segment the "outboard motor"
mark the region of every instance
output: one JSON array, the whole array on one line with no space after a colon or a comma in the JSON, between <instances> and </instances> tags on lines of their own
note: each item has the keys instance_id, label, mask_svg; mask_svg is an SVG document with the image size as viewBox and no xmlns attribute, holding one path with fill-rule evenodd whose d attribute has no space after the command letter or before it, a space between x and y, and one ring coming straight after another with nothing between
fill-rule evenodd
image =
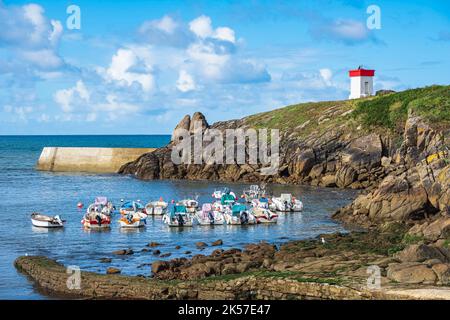
<instances>
[{"instance_id":1,"label":"outboard motor","mask_svg":"<svg viewBox=\"0 0 450 320\"><path fill-rule=\"evenodd\" d=\"M211 224L215 223L214 222L214 217L212 212L210 210L208 213L208 217L209 219Z\"/></svg>"},{"instance_id":2,"label":"outboard motor","mask_svg":"<svg viewBox=\"0 0 450 320\"><path fill-rule=\"evenodd\" d=\"M101 226L102 223L102 219L100 215L96 215L96 220L99 226Z\"/></svg>"},{"instance_id":3,"label":"outboard motor","mask_svg":"<svg viewBox=\"0 0 450 320\"><path fill-rule=\"evenodd\" d=\"M248 222L248 215L246 211L242 211L240 215L240 218L241 224L247 224Z\"/></svg>"},{"instance_id":4,"label":"outboard motor","mask_svg":"<svg viewBox=\"0 0 450 320\"><path fill-rule=\"evenodd\" d=\"M178 214L177 217L178 224L179 226L183 226L184 224L184 220L181 214Z\"/></svg>"}]
</instances>

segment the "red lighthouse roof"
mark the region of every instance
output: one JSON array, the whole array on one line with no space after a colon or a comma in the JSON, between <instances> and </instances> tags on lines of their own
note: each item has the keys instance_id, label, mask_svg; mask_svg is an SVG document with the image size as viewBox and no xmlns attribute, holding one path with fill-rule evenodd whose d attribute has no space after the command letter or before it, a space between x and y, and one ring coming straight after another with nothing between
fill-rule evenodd
<instances>
[{"instance_id":1,"label":"red lighthouse roof","mask_svg":"<svg viewBox=\"0 0 450 320\"><path fill-rule=\"evenodd\" d=\"M359 68L355 70L350 70L349 72L349 76L352 77L369 76L374 76L375 70L363 69L364 68Z\"/></svg>"}]
</instances>

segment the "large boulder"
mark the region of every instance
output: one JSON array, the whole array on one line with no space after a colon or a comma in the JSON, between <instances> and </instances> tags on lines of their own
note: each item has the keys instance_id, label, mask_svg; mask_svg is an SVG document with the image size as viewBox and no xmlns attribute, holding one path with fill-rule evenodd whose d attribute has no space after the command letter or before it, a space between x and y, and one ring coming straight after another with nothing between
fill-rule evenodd
<instances>
[{"instance_id":1,"label":"large boulder","mask_svg":"<svg viewBox=\"0 0 450 320\"><path fill-rule=\"evenodd\" d=\"M435 247L422 244L418 245L414 244L409 246L400 252L396 254L396 258L397 258L403 262L423 262L427 260L436 259L440 260L442 262L446 262L447 258L443 255L439 249Z\"/></svg>"},{"instance_id":2,"label":"large boulder","mask_svg":"<svg viewBox=\"0 0 450 320\"><path fill-rule=\"evenodd\" d=\"M387 272L387 277L391 280L402 283L413 284L434 284L437 279L435 272L425 264L417 263L410 263L393 264L389 265Z\"/></svg>"}]
</instances>

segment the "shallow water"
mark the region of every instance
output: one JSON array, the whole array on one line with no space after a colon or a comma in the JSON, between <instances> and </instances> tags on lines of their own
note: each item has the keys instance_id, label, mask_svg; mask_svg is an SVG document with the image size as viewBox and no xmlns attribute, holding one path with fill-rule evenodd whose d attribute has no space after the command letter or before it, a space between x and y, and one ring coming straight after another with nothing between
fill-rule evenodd
<instances>
[{"instance_id":1,"label":"shallow water","mask_svg":"<svg viewBox=\"0 0 450 320\"><path fill-rule=\"evenodd\" d=\"M150 253L141 251L151 240L165 244L158 248L163 253L172 252L171 257L186 256L184 252L188 250L195 254L207 254L215 248L209 247L202 252L195 247L195 242L202 241L209 243L221 238L224 244L221 248L240 247L247 243L265 240L278 244L288 240L314 237L321 233L343 231L342 227L330 219L330 214L336 209L348 203L356 194L351 191L307 187L274 185L269 188L275 194L291 192L303 201L305 206L303 213L282 214L277 224L248 226L200 226L180 229L166 227L158 217L148 219L146 227L140 230L122 230L118 227L116 214L110 231L85 231L79 223L85 210L79 210L75 205L80 201L87 206L96 196L106 195L118 206L120 199L140 199L144 202L162 197L167 200L198 196L200 202L210 202L212 190L227 185L239 195L247 185L241 184L225 184L212 182L168 181L141 181L128 176L56 173L40 172L33 169L43 146L157 147L165 144L170 136L119 136L111 137L89 136L69 137L54 136L50 137L0 137L0 190L2 197L0 204L0 214L4 223L0 224L0 299L40 299L45 297L36 292L26 277L17 273L13 266L14 259L21 255L46 255L66 265L78 265L81 269L104 273L107 267L112 266L120 268L123 274L150 274L149 266L139 267L142 263L150 263L157 258ZM32 227L29 216L34 211L51 214L61 214L67 221L63 230L46 230ZM113 250L132 248L136 254L127 256L112 256ZM113 257L112 264L99 263L101 257ZM180 245L182 249L176 250L175 245Z\"/></svg>"}]
</instances>

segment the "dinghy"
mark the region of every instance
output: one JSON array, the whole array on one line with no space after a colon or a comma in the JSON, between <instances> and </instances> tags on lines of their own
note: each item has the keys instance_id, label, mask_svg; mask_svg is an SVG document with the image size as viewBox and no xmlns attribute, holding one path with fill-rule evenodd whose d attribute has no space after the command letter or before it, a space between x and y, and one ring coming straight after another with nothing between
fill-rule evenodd
<instances>
[{"instance_id":1,"label":"dinghy","mask_svg":"<svg viewBox=\"0 0 450 320\"><path fill-rule=\"evenodd\" d=\"M234 192L230 191L230 189L226 187L220 190L215 190L212 195L212 197L218 200L220 200L221 199L223 195L229 194L236 198L236 196Z\"/></svg>"},{"instance_id":2,"label":"dinghy","mask_svg":"<svg viewBox=\"0 0 450 320\"><path fill-rule=\"evenodd\" d=\"M49 216L37 213L32 213L31 216L32 225L36 227L47 228L60 228L64 226L65 221L61 219L59 215L51 216Z\"/></svg>"},{"instance_id":3,"label":"dinghy","mask_svg":"<svg viewBox=\"0 0 450 320\"><path fill-rule=\"evenodd\" d=\"M253 224L257 223L257 221L253 215L248 211L245 205L237 204L236 204L232 206L233 207L227 209L224 215L225 220L226 224L233 225L238 225Z\"/></svg>"},{"instance_id":4,"label":"dinghy","mask_svg":"<svg viewBox=\"0 0 450 320\"><path fill-rule=\"evenodd\" d=\"M294 197L290 194L285 193L280 195L282 196L278 197L273 197L271 200L270 208L273 210L283 212L298 212L303 210L303 203L299 200Z\"/></svg>"},{"instance_id":5,"label":"dinghy","mask_svg":"<svg viewBox=\"0 0 450 320\"><path fill-rule=\"evenodd\" d=\"M202 209L201 211L197 211L195 215L195 218L198 224L203 225L223 225L225 221L223 215L220 211L216 210L213 210L213 206L211 204L207 203L202 205Z\"/></svg>"},{"instance_id":6,"label":"dinghy","mask_svg":"<svg viewBox=\"0 0 450 320\"><path fill-rule=\"evenodd\" d=\"M252 202L252 209L251 211L258 223L276 223L278 218L278 215L270 210L269 208L268 199L266 198L260 198L258 199L254 199Z\"/></svg>"},{"instance_id":7,"label":"dinghy","mask_svg":"<svg viewBox=\"0 0 450 320\"><path fill-rule=\"evenodd\" d=\"M191 215L188 211L185 205L176 205L171 208L170 212L165 214L163 217L163 222L170 226L171 227L189 227L193 225L193 219Z\"/></svg>"},{"instance_id":8,"label":"dinghy","mask_svg":"<svg viewBox=\"0 0 450 320\"><path fill-rule=\"evenodd\" d=\"M162 196L159 200L160 201L154 201L150 202L145 206L145 210L148 215L163 215L167 212L168 204L167 202L163 201L163 200Z\"/></svg>"}]
</instances>

